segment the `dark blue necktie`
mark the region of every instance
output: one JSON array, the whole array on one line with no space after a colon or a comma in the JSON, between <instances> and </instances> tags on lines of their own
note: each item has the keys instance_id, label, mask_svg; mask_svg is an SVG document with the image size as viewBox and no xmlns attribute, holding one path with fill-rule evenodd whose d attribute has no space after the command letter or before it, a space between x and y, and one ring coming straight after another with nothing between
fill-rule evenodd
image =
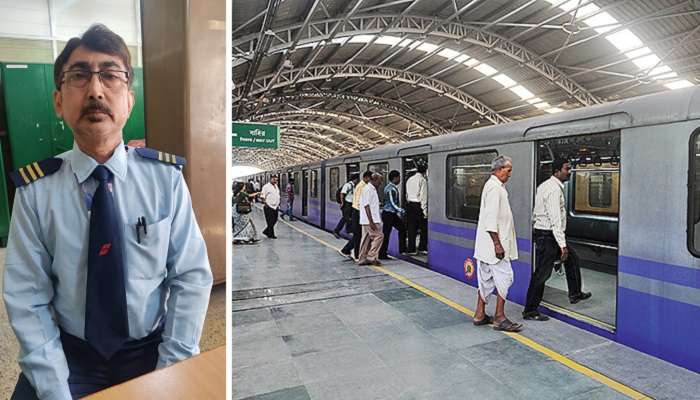
<instances>
[{"instance_id":1,"label":"dark blue necktie","mask_svg":"<svg viewBox=\"0 0 700 400\"><path fill-rule=\"evenodd\" d=\"M85 325L85 336L88 343L103 357L108 360L117 352L128 339L128 324L124 270L121 237L114 199L111 192L111 172L102 165L98 165L90 176L96 179L99 183L92 200L90 222Z\"/></svg>"}]
</instances>

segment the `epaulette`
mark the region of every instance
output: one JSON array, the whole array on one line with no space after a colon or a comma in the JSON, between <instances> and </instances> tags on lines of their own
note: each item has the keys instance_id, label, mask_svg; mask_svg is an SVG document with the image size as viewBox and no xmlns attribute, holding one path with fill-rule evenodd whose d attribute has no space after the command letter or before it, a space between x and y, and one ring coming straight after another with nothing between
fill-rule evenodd
<instances>
[{"instance_id":1,"label":"epaulette","mask_svg":"<svg viewBox=\"0 0 700 400\"><path fill-rule=\"evenodd\" d=\"M59 170L64 160L60 158L49 158L38 162L34 162L9 173L10 178L16 187L22 187L54 173Z\"/></svg>"},{"instance_id":2,"label":"epaulette","mask_svg":"<svg viewBox=\"0 0 700 400\"><path fill-rule=\"evenodd\" d=\"M169 164L177 166L184 166L186 163L186 159L183 157L171 154L153 149L142 147L144 148L136 148L135 150L137 154L145 158L151 159L163 162Z\"/></svg>"}]
</instances>

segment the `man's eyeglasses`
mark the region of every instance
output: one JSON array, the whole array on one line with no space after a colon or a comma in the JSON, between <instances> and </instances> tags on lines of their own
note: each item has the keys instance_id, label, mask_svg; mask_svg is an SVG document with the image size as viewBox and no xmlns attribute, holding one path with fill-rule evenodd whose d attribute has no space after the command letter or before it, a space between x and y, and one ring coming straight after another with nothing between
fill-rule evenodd
<instances>
[{"instance_id":1,"label":"man's eyeglasses","mask_svg":"<svg viewBox=\"0 0 700 400\"><path fill-rule=\"evenodd\" d=\"M63 78L61 82L66 84L71 87L81 89L86 87L92 79L92 74L97 74L103 86L109 89L118 89L128 83L129 74L128 71L116 70L110 70L92 71L81 69L76 69L63 72Z\"/></svg>"}]
</instances>

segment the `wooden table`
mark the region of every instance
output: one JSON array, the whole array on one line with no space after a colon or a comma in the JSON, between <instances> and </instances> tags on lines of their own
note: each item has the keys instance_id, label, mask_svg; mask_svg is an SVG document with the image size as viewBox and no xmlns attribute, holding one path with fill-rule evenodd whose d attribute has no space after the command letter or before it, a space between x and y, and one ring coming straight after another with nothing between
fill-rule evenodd
<instances>
[{"instance_id":1,"label":"wooden table","mask_svg":"<svg viewBox=\"0 0 700 400\"><path fill-rule=\"evenodd\" d=\"M150 373L104 390L87 397L85 399L94 400L152 399L182 400L199 399L207 400L212 399L225 399L226 385L226 357L225 346L223 346L170 366Z\"/></svg>"}]
</instances>

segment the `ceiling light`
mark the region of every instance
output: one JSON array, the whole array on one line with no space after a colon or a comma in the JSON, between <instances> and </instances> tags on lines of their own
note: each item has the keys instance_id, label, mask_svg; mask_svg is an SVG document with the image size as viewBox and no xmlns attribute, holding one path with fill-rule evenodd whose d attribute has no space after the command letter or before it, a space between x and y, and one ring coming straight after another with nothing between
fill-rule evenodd
<instances>
[{"instance_id":1,"label":"ceiling light","mask_svg":"<svg viewBox=\"0 0 700 400\"><path fill-rule=\"evenodd\" d=\"M483 74L487 76L490 76L495 74L499 72L496 69L485 63L480 64L473 69L475 69Z\"/></svg>"},{"instance_id":2,"label":"ceiling light","mask_svg":"<svg viewBox=\"0 0 700 400\"><path fill-rule=\"evenodd\" d=\"M686 80L681 80L670 83L663 85L669 89L674 90L690 87L695 85L692 83Z\"/></svg>"},{"instance_id":3,"label":"ceiling light","mask_svg":"<svg viewBox=\"0 0 700 400\"><path fill-rule=\"evenodd\" d=\"M527 89L521 85L517 85L509 89L512 91L524 100L534 97L534 94Z\"/></svg>"},{"instance_id":4,"label":"ceiling light","mask_svg":"<svg viewBox=\"0 0 700 400\"><path fill-rule=\"evenodd\" d=\"M508 88L516 85L518 83L506 75L504 74L500 74L493 77L494 81L495 80L506 88Z\"/></svg>"}]
</instances>

